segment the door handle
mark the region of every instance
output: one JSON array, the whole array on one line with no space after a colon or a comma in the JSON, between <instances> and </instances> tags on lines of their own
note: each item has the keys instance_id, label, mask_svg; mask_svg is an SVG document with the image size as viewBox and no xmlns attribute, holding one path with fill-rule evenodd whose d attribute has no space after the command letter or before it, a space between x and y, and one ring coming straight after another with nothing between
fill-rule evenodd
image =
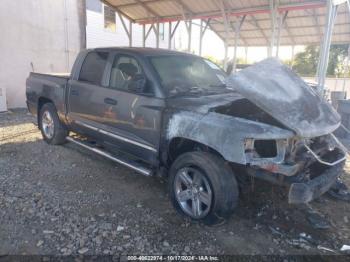
<instances>
[{"instance_id":1,"label":"door handle","mask_svg":"<svg viewBox=\"0 0 350 262\"><path fill-rule=\"evenodd\" d=\"M113 99L109 98L105 98L104 101L104 103L111 105L117 105L117 101Z\"/></svg>"},{"instance_id":2,"label":"door handle","mask_svg":"<svg viewBox=\"0 0 350 262\"><path fill-rule=\"evenodd\" d=\"M74 89L72 90L71 91L71 95L79 96L79 91Z\"/></svg>"}]
</instances>

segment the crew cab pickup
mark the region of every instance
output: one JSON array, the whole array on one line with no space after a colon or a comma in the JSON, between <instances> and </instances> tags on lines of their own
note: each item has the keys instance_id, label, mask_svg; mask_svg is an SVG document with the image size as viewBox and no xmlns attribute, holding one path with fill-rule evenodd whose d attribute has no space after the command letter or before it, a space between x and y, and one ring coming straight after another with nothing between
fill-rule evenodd
<instances>
[{"instance_id":1,"label":"crew cab pickup","mask_svg":"<svg viewBox=\"0 0 350 262\"><path fill-rule=\"evenodd\" d=\"M250 176L265 180L285 187L288 191L288 202L294 204L310 202L330 189L341 173L345 159L345 149L332 133L340 126L340 118L336 111L300 78L278 60L268 59L228 76L216 64L197 56L168 50L139 48L100 48L82 51L77 58L70 75L56 75L31 73L26 84L27 105L30 112L37 116L38 125L46 142L54 145L72 142L147 176L156 175L167 177L171 201L177 211L185 216L211 224L228 218L235 208L239 197L239 182Z\"/></svg>"}]
</instances>

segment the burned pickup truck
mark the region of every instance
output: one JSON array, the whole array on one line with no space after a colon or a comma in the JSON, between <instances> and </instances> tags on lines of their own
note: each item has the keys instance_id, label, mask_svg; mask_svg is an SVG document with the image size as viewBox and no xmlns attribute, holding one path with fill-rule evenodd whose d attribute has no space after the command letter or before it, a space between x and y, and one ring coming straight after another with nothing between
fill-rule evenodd
<instances>
[{"instance_id":1,"label":"burned pickup truck","mask_svg":"<svg viewBox=\"0 0 350 262\"><path fill-rule=\"evenodd\" d=\"M342 172L346 154L343 146L332 133L340 126L340 117L327 102L323 101L316 92L288 68L275 59L268 59L228 77L219 67L207 60L193 55L158 49L120 48L102 48L80 52L70 75L65 76L31 73L27 81L27 102L29 110L38 117L38 125L45 141L51 144L62 144L69 141L147 176L158 175L167 177L171 201L179 213L209 224L228 218L238 203L240 181L249 176L255 177L286 187L288 191L288 202L294 204L310 202L330 189Z\"/></svg>"}]
</instances>

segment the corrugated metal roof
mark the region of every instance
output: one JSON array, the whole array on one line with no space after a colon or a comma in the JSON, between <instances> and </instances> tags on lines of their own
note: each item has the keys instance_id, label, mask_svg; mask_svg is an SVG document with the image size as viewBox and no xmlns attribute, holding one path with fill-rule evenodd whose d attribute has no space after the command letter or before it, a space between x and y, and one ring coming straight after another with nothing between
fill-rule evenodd
<instances>
[{"instance_id":1,"label":"corrugated metal roof","mask_svg":"<svg viewBox=\"0 0 350 262\"><path fill-rule=\"evenodd\" d=\"M122 14L136 23L145 24L149 24L159 22L169 22L190 19L210 19L210 29L217 33L220 38L225 39L227 34L222 16L221 5L220 0L101 0L105 3L113 7ZM282 17L288 11L281 34L280 45L293 45L320 44L322 37L326 21L326 0L280 0L278 6L278 12ZM229 41L229 45L234 45L234 29L236 21L246 16L241 28L239 46L268 46L271 38L272 30L269 0L223 0L224 8L230 24L230 31L228 37ZM339 6L337 18L335 22L332 43L350 43L350 18L349 11L346 5Z\"/></svg>"}]
</instances>

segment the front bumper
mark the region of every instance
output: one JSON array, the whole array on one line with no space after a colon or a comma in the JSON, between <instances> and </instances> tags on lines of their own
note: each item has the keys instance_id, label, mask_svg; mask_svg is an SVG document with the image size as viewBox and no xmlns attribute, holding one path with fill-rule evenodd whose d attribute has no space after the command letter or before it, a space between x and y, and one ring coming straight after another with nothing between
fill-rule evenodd
<instances>
[{"instance_id":1,"label":"front bumper","mask_svg":"<svg viewBox=\"0 0 350 262\"><path fill-rule=\"evenodd\" d=\"M288 200L289 204L298 204L307 203L313 200L328 191L340 176L342 173L342 171L345 163L344 161L334 166L329 168L322 174L306 182L300 183L292 183L289 189Z\"/></svg>"}]
</instances>

